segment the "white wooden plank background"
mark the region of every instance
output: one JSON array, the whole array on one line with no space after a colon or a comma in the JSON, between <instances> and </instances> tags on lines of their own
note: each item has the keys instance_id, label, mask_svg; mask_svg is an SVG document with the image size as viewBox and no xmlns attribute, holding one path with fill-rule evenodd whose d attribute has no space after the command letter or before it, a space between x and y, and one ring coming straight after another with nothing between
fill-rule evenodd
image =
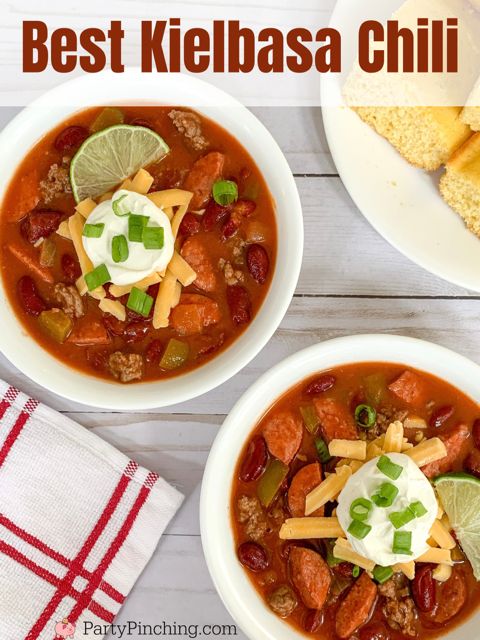
<instances>
[{"instance_id":1,"label":"white wooden plank background","mask_svg":"<svg viewBox=\"0 0 480 640\"><path fill-rule=\"evenodd\" d=\"M278 141L289 161L300 191L306 224L306 245L303 269L295 298L280 328L264 351L233 380L202 397L171 409L170 413L109 413L74 405L50 394L33 384L0 356L0 376L62 411L147 466L159 472L186 493L186 501L164 536L152 561L142 576L122 610L120 621L134 620L157 625L161 620L186 624L227 624L232 623L214 590L203 559L199 534L198 501L202 474L210 446L225 415L231 406L257 377L275 363L303 347L335 336L367 332L401 333L438 342L480 362L480 344L477 335L480 301L474 294L444 282L411 263L383 240L369 225L352 203L337 175L326 145L320 110L303 108L276 109L260 108L254 110ZM15 109L2 109L0 113L0 128L14 115Z\"/></svg>"}]
</instances>

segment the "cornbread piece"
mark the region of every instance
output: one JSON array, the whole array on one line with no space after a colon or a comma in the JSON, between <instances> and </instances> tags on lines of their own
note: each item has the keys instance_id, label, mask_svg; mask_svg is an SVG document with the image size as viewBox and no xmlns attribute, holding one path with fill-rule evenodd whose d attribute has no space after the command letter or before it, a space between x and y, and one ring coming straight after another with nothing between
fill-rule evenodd
<instances>
[{"instance_id":1,"label":"cornbread piece","mask_svg":"<svg viewBox=\"0 0 480 640\"><path fill-rule=\"evenodd\" d=\"M454 154L447 164L446 171L440 181L440 190L444 199L465 221L467 228L480 237L480 133L476 133Z\"/></svg>"},{"instance_id":2,"label":"cornbread piece","mask_svg":"<svg viewBox=\"0 0 480 640\"><path fill-rule=\"evenodd\" d=\"M476 106L466 106L463 110L461 114L461 118L462 122L466 124L474 131L480 131L480 107Z\"/></svg>"},{"instance_id":3,"label":"cornbread piece","mask_svg":"<svg viewBox=\"0 0 480 640\"><path fill-rule=\"evenodd\" d=\"M390 142L411 164L428 171L435 171L443 164L447 162L451 156L471 135L470 127L460 120L461 108L457 107L354 107L359 117Z\"/></svg>"}]
</instances>

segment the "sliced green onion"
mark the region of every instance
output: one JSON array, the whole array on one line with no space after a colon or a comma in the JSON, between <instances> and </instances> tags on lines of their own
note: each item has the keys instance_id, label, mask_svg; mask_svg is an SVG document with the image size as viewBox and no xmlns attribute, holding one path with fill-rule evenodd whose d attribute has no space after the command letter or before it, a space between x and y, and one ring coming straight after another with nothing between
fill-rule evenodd
<instances>
[{"instance_id":1,"label":"sliced green onion","mask_svg":"<svg viewBox=\"0 0 480 640\"><path fill-rule=\"evenodd\" d=\"M164 231L163 227L143 227L142 239L145 249L149 250L162 249L164 245Z\"/></svg>"},{"instance_id":2,"label":"sliced green onion","mask_svg":"<svg viewBox=\"0 0 480 640\"><path fill-rule=\"evenodd\" d=\"M354 537L358 539L363 539L369 534L372 529L371 526L365 523L358 520L352 520L352 522L348 528L348 532Z\"/></svg>"},{"instance_id":3,"label":"sliced green onion","mask_svg":"<svg viewBox=\"0 0 480 640\"><path fill-rule=\"evenodd\" d=\"M403 467L394 463L386 455L382 455L379 459L376 466L382 473L388 477L393 480L397 480L400 476L403 470Z\"/></svg>"},{"instance_id":4,"label":"sliced green onion","mask_svg":"<svg viewBox=\"0 0 480 640\"><path fill-rule=\"evenodd\" d=\"M393 575L393 571L392 567L383 567L378 565L374 568L373 573L374 578L379 584L383 584L389 580Z\"/></svg>"},{"instance_id":5,"label":"sliced green onion","mask_svg":"<svg viewBox=\"0 0 480 640\"><path fill-rule=\"evenodd\" d=\"M319 458L322 463L327 463L331 458L328 447L324 440L321 438L315 438L315 445L317 452Z\"/></svg>"},{"instance_id":6,"label":"sliced green onion","mask_svg":"<svg viewBox=\"0 0 480 640\"><path fill-rule=\"evenodd\" d=\"M214 183L212 190L213 197L216 203L222 206L226 206L231 204L238 199L238 187L236 183L232 181L228 180L221 180Z\"/></svg>"},{"instance_id":7,"label":"sliced green onion","mask_svg":"<svg viewBox=\"0 0 480 640\"><path fill-rule=\"evenodd\" d=\"M389 519L395 528L396 530L401 528L416 518L415 514L407 507L406 509L400 512L394 512L389 515Z\"/></svg>"},{"instance_id":8,"label":"sliced green onion","mask_svg":"<svg viewBox=\"0 0 480 640\"><path fill-rule=\"evenodd\" d=\"M409 510L414 514L416 518L420 518L428 513L428 511L425 507L421 501L415 501L409 505Z\"/></svg>"},{"instance_id":9,"label":"sliced green onion","mask_svg":"<svg viewBox=\"0 0 480 640\"><path fill-rule=\"evenodd\" d=\"M100 238L104 230L105 225L104 223L88 224L86 223L83 228L82 235L86 237L95 238Z\"/></svg>"},{"instance_id":10,"label":"sliced green onion","mask_svg":"<svg viewBox=\"0 0 480 640\"><path fill-rule=\"evenodd\" d=\"M367 499L363 498L358 498L351 503L350 510L350 515L353 520L363 521L367 520L372 510L373 506L372 502Z\"/></svg>"},{"instance_id":11,"label":"sliced green onion","mask_svg":"<svg viewBox=\"0 0 480 640\"><path fill-rule=\"evenodd\" d=\"M105 264L101 264L93 270L84 276L89 292L104 284L110 281L111 278L108 269Z\"/></svg>"},{"instance_id":12,"label":"sliced green onion","mask_svg":"<svg viewBox=\"0 0 480 640\"><path fill-rule=\"evenodd\" d=\"M412 537L412 533L408 531L396 531L394 534L394 540L392 549L393 553L405 555L412 555L411 547Z\"/></svg>"},{"instance_id":13,"label":"sliced green onion","mask_svg":"<svg viewBox=\"0 0 480 640\"><path fill-rule=\"evenodd\" d=\"M355 410L355 419L357 423L361 428L368 429L372 428L376 422L376 410L372 407L368 405L363 404L357 406Z\"/></svg>"},{"instance_id":14,"label":"sliced green onion","mask_svg":"<svg viewBox=\"0 0 480 640\"><path fill-rule=\"evenodd\" d=\"M128 259L129 253L128 243L126 237L123 235L117 235L112 238L112 258L115 263L125 262Z\"/></svg>"},{"instance_id":15,"label":"sliced green onion","mask_svg":"<svg viewBox=\"0 0 480 640\"><path fill-rule=\"evenodd\" d=\"M354 578L358 578L360 575L360 568L358 565L354 565L353 569L352 570L352 575Z\"/></svg>"},{"instance_id":16,"label":"sliced green onion","mask_svg":"<svg viewBox=\"0 0 480 640\"><path fill-rule=\"evenodd\" d=\"M128 194L123 194L123 195L116 199L117 200L112 200L112 207L114 214L120 217L122 217L130 215L129 211L122 212L120 208L120 203L126 198Z\"/></svg>"},{"instance_id":17,"label":"sliced green onion","mask_svg":"<svg viewBox=\"0 0 480 640\"><path fill-rule=\"evenodd\" d=\"M315 434L317 432L319 424L319 420L318 415L313 405L304 405L300 407L300 411L306 428L311 434Z\"/></svg>"},{"instance_id":18,"label":"sliced green onion","mask_svg":"<svg viewBox=\"0 0 480 640\"><path fill-rule=\"evenodd\" d=\"M387 482L381 485L378 492L372 496L372 500L376 506L383 508L390 507L393 503L399 492L399 489L391 483Z\"/></svg>"},{"instance_id":19,"label":"sliced green onion","mask_svg":"<svg viewBox=\"0 0 480 640\"><path fill-rule=\"evenodd\" d=\"M128 221L128 240L132 242L143 242L143 233L144 227L146 227L149 221L149 217L135 214L130 214Z\"/></svg>"},{"instance_id":20,"label":"sliced green onion","mask_svg":"<svg viewBox=\"0 0 480 640\"><path fill-rule=\"evenodd\" d=\"M326 557L327 563L329 567L334 567L344 562L344 561L335 557L333 553L334 545L333 540L325 540L326 552Z\"/></svg>"},{"instance_id":21,"label":"sliced green onion","mask_svg":"<svg viewBox=\"0 0 480 640\"><path fill-rule=\"evenodd\" d=\"M148 317L152 307L154 301L152 297L139 289L135 287L133 287L128 298L126 306L131 310L145 317Z\"/></svg>"}]
</instances>

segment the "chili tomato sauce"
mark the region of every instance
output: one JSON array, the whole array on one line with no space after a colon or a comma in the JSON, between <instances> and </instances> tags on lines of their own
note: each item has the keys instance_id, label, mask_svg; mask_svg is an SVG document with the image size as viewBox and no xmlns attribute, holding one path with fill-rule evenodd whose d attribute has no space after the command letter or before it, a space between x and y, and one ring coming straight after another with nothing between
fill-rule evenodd
<instances>
[{"instance_id":1,"label":"chili tomato sauce","mask_svg":"<svg viewBox=\"0 0 480 640\"><path fill-rule=\"evenodd\" d=\"M66 342L59 344L45 334L36 318L26 313L17 292L17 282L26 275L32 278L47 307L57 306L52 293L54 284L49 284L38 277L8 251L8 243L16 243L33 248L22 232L22 222L8 222L9 211L14 210L22 185L22 178L35 171L39 182L46 179L51 165L68 165L82 141L64 153L55 147L56 138L69 126L90 127L104 108L92 108L74 115L50 132L35 145L20 164L8 188L0 210L1 270L6 292L18 319L41 346L64 363L88 373L112 379L107 364L109 354L119 351L144 355L153 341L158 340L156 357L150 362L144 357L142 381L175 376L205 363L227 348L249 325L234 323L226 295L227 287L224 276L218 263L222 260L231 262L244 278L240 284L247 292L251 306L250 321L254 318L266 297L275 267L277 236L274 204L267 186L254 161L238 141L224 129L209 119L200 116L203 135L209 143L207 150L195 151L167 115L174 107L120 107L124 115L124 123L152 127L170 146L170 153L158 163L147 168L155 178L151 191L181 187L195 162L209 151L219 151L226 156L222 178L237 181L239 198L255 201L254 214L242 224L236 235L225 241L221 234L221 222L208 232L202 229L202 216L196 216L195 235L204 245L217 271L217 289L206 294L193 285L183 288L182 293L194 293L209 296L219 305L221 320L197 335L181 337L171 328L154 330L151 323L127 311L127 320L124 324L125 333L119 336L118 329L110 333L112 343L106 347L84 347ZM256 282L249 271L245 255L249 242L249 226L260 228L263 235L261 243L269 258L269 268L263 285ZM66 278L65 260L77 278L81 274L73 243L54 232L50 237L54 239L57 251L52 271L54 283L75 282ZM158 360L171 337L189 343L189 358L178 370L160 370ZM36 209L59 211L65 220L74 213L75 202L71 193L59 193L49 205L40 201ZM98 302L87 295L84 299L87 319L105 322L105 314L98 307ZM177 247L183 243L190 231L187 226L180 229ZM237 248L243 243L240 260ZM136 341L129 340L128 330ZM118 327L118 322L110 325Z\"/></svg>"},{"instance_id":2,"label":"chili tomato sauce","mask_svg":"<svg viewBox=\"0 0 480 640\"><path fill-rule=\"evenodd\" d=\"M327 560L329 555L324 542L320 540L283 541L278 536L280 528L286 519L293 517L288 505L288 490L296 473L307 465L320 462L314 438L323 435L321 423L315 437L304 426L300 448L290 464L288 474L267 510L258 501L257 490L264 468L273 457L265 443L261 446L266 425L279 416L291 413L301 421L300 407L312 406L314 398L334 398L353 416L357 405L367 403L375 407L377 414L377 423L371 433L365 432L367 439L373 439L385 431L391 421L407 415L423 418L429 424L438 408L452 407L451 416L438 428L429 426L424 432L427 437L448 435L460 423L475 433L466 439L448 471L464 471L480 476L480 467L470 462L480 444L479 406L471 399L449 384L429 374L412 370L419 376L424 386L424 403L413 408L389 390L387 386L405 371L405 366L380 363L363 363L335 368L325 374L336 382L324 392L309 393L322 374L317 374L295 386L275 402L256 426L242 451L235 471L231 501L232 527L238 557L252 583L267 606L278 589L285 587L292 591L298 603L284 620L300 631L325 640L338 640L336 629L336 615L340 604L354 583L353 565L344 562L331 569L332 581L326 603L321 611L307 609L292 581L288 560L291 549L299 547L314 550ZM401 640L410 637L425 639L439 637L466 620L480 606L480 584L474 579L471 564L457 547L454 574L458 574L466 587L466 598L458 614L441 625L415 607L415 636L408 636L389 622L383 611L386 599L379 595L370 617L351 637L360 640ZM446 586L436 583L437 608L450 606L441 595ZM337 461L333 459L322 466L322 473L334 470ZM336 503L327 503L324 516L330 516ZM413 443L416 430L405 429L405 434ZM405 578L410 598L413 584ZM280 607L287 601L284 592ZM382 416L386 418L381 426Z\"/></svg>"}]
</instances>

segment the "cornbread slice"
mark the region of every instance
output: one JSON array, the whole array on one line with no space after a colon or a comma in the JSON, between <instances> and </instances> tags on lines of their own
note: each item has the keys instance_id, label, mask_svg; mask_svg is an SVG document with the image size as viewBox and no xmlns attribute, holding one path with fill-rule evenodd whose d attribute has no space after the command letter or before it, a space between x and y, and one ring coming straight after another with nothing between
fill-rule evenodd
<instances>
[{"instance_id":1,"label":"cornbread slice","mask_svg":"<svg viewBox=\"0 0 480 640\"><path fill-rule=\"evenodd\" d=\"M459 149L453 155L447 164L445 173L440 180L440 191L444 199L465 221L467 228L480 237L480 133L476 133Z\"/></svg>"},{"instance_id":2,"label":"cornbread slice","mask_svg":"<svg viewBox=\"0 0 480 640\"><path fill-rule=\"evenodd\" d=\"M474 106L466 106L463 110L461 115L461 119L463 123L467 124L474 131L480 131L480 107Z\"/></svg>"},{"instance_id":3,"label":"cornbread slice","mask_svg":"<svg viewBox=\"0 0 480 640\"><path fill-rule=\"evenodd\" d=\"M458 107L353 107L358 115L396 148L404 158L412 164L428 171L435 171L450 158L455 151L471 136L471 130L469 126L460 120L460 116L462 109Z\"/></svg>"}]
</instances>

